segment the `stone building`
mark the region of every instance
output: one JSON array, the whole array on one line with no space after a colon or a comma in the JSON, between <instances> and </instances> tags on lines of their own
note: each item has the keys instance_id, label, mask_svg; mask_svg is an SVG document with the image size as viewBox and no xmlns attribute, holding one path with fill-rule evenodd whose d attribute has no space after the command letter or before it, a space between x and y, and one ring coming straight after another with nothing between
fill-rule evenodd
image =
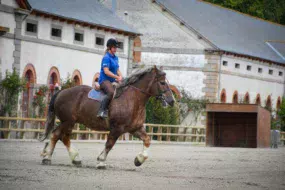
<instances>
[{"instance_id":1,"label":"stone building","mask_svg":"<svg viewBox=\"0 0 285 190\"><path fill-rule=\"evenodd\" d=\"M39 0L0 0L0 66L1 78L5 77L6 71L11 71L14 67L28 82L28 90L22 94L19 109L22 110L22 116L29 117L29 107L31 103L35 88L41 85L49 85L51 94L55 83L61 84L61 79L66 79L69 75L78 84L92 85L94 76L100 69L102 56L104 55L106 43L109 38L116 38L119 42L118 55L120 59L120 69L125 77L132 60L129 59L131 50L129 45L138 33L96 0L77 0L73 1L59 0L55 1Z\"/></svg>"},{"instance_id":2,"label":"stone building","mask_svg":"<svg viewBox=\"0 0 285 190\"><path fill-rule=\"evenodd\" d=\"M233 103L247 102L248 103L259 104L275 109L280 106L282 97L284 95L285 57L285 27L281 25L256 18L228 9L198 0L119 0L115 3L110 0L100 0L104 5L115 11L117 15L143 35L135 39L134 46L135 51L133 55L134 60L137 64L154 65L162 65L166 71L168 80L180 90L184 89L194 97L202 98L202 97L220 102Z\"/></svg>"}]
</instances>

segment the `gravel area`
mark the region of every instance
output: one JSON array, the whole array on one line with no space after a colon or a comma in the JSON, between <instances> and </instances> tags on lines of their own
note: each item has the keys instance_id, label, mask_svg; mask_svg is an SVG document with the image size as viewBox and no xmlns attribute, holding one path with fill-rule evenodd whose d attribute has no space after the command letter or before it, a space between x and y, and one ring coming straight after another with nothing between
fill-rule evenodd
<instances>
[{"instance_id":1,"label":"gravel area","mask_svg":"<svg viewBox=\"0 0 285 190\"><path fill-rule=\"evenodd\" d=\"M96 169L96 158L104 147L104 143L73 143L79 150L83 162L83 166L79 168L72 165L70 161L66 150L62 143L58 143L50 166L41 165L41 160L40 153L45 143L35 142L0 141L0 189L115 189L194 189L285 189L285 148L271 149L220 148L215 148L186 145L154 144L151 147L149 159L140 167L135 167L133 161L135 157L142 149L142 144L116 144L110 153L107 160L107 169L103 170Z\"/></svg>"}]
</instances>

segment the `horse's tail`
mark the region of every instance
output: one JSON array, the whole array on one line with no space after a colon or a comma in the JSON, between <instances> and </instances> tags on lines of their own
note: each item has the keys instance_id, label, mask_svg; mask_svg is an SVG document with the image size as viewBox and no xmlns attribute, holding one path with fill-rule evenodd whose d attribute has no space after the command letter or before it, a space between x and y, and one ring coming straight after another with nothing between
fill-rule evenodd
<instances>
[{"instance_id":1,"label":"horse's tail","mask_svg":"<svg viewBox=\"0 0 285 190\"><path fill-rule=\"evenodd\" d=\"M41 142L45 140L53 129L54 129L55 123L55 116L56 118L55 112L55 108L54 106L56 98L60 92L61 91L59 91L55 93L52 97L49 105L48 114L45 124L45 131L40 138L39 141L41 141Z\"/></svg>"}]
</instances>

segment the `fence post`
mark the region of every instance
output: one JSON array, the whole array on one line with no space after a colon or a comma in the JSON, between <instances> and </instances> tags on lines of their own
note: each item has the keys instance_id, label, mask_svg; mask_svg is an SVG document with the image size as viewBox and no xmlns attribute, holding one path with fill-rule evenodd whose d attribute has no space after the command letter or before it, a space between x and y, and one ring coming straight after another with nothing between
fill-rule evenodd
<instances>
[{"instance_id":1,"label":"fence post","mask_svg":"<svg viewBox=\"0 0 285 190\"><path fill-rule=\"evenodd\" d=\"M158 133L161 133L159 134L158 135L158 141L162 141L162 137L161 132L162 134L162 129L160 125L158 128Z\"/></svg>"},{"instance_id":2,"label":"fence post","mask_svg":"<svg viewBox=\"0 0 285 190\"><path fill-rule=\"evenodd\" d=\"M91 130L89 127L88 132L89 130L88 139L89 141L91 138L91 132L90 134Z\"/></svg>"},{"instance_id":3,"label":"fence post","mask_svg":"<svg viewBox=\"0 0 285 190\"><path fill-rule=\"evenodd\" d=\"M25 126L26 121L23 121L23 132L21 133L22 135L21 134L23 140L24 138L25 140L25 136L26 124Z\"/></svg>"},{"instance_id":4,"label":"fence post","mask_svg":"<svg viewBox=\"0 0 285 190\"><path fill-rule=\"evenodd\" d=\"M76 130L79 131L79 124L76 124ZM76 134L76 140L80 139L79 138L79 136L77 132Z\"/></svg>"},{"instance_id":5,"label":"fence post","mask_svg":"<svg viewBox=\"0 0 285 190\"><path fill-rule=\"evenodd\" d=\"M170 135L171 131L171 128L169 127L167 127L167 134L166 141L170 141L171 139L171 133Z\"/></svg>"},{"instance_id":6,"label":"fence post","mask_svg":"<svg viewBox=\"0 0 285 190\"><path fill-rule=\"evenodd\" d=\"M10 135L11 131L10 132L11 128L11 121L9 119L8 124L8 128L9 130L7 135L7 139L10 139Z\"/></svg>"}]
</instances>

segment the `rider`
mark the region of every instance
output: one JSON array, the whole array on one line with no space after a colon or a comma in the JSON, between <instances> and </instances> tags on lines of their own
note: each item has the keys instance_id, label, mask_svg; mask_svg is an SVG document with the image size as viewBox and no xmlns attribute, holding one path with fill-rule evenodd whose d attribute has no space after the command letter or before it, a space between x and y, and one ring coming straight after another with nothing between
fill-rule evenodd
<instances>
[{"instance_id":1,"label":"rider","mask_svg":"<svg viewBox=\"0 0 285 190\"><path fill-rule=\"evenodd\" d=\"M122 74L119 69L118 57L115 54L117 50L118 44L117 40L110 38L107 42L107 49L105 55L102 60L101 64L101 68L99 80L100 88L107 96L102 100L101 104L97 117L106 118L108 117L108 108L109 104L113 97L114 91L112 84L114 81L121 82L122 80Z\"/></svg>"}]
</instances>

